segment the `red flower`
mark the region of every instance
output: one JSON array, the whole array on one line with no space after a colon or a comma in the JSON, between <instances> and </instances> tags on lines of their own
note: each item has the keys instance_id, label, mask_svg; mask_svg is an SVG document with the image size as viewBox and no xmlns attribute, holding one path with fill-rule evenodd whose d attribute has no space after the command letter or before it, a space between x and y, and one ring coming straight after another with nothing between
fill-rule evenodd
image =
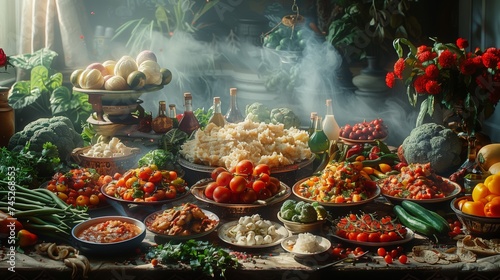
<instances>
[{"instance_id":1,"label":"red flower","mask_svg":"<svg viewBox=\"0 0 500 280\"><path fill-rule=\"evenodd\" d=\"M413 85L417 93L426 93L426 84L428 79L424 76L418 76L414 81Z\"/></svg>"},{"instance_id":2,"label":"red flower","mask_svg":"<svg viewBox=\"0 0 500 280\"><path fill-rule=\"evenodd\" d=\"M404 70L405 66L405 60L403 58L399 58L394 65L394 74L400 79L402 78L402 74Z\"/></svg>"},{"instance_id":3,"label":"red flower","mask_svg":"<svg viewBox=\"0 0 500 280\"><path fill-rule=\"evenodd\" d=\"M430 49L429 47L425 45L422 45L418 47L417 50L417 54L423 53L423 52L431 50Z\"/></svg>"},{"instance_id":4,"label":"red flower","mask_svg":"<svg viewBox=\"0 0 500 280\"><path fill-rule=\"evenodd\" d=\"M385 82L386 80L386 84L389 88L393 88L394 85L395 75L393 72L388 72L386 76Z\"/></svg>"},{"instance_id":5,"label":"red flower","mask_svg":"<svg viewBox=\"0 0 500 280\"><path fill-rule=\"evenodd\" d=\"M423 51L425 52L417 53L417 55L416 55L419 61L422 62L428 61L434 59L437 55L436 53L429 51Z\"/></svg>"},{"instance_id":6,"label":"red flower","mask_svg":"<svg viewBox=\"0 0 500 280\"><path fill-rule=\"evenodd\" d=\"M8 58L6 54L5 53L1 47L0 50L0 67L4 67L7 68L8 64Z\"/></svg>"},{"instance_id":7,"label":"red flower","mask_svg":"<svg viewBox=\"0 0 500 280\"><path fill-rule=\"evenodd\" d=\"M464 60L460 65L460 72L465 75L471 75L475 73L478 66L474 59L472 58L471 58Z\"/></svg>"},{"instance_id":8,"label":"red flower","mask_svg":"<svg viewBox=\"0 0 500 280\"><path fill-rule=\"evenodd\" d=\"M464 49L468 47L469 45L468 41L466 39L462 38L458 38L456 42L457 45L460 49Z\"/></svg>"},{"instance_id":9,"label":"red flower","mask_svg":"<svg viewBox=\"0 0 500 280\"><path fill-rule=\"evenodd\" d=\"M426 75L428 78L435 79L439 76L439 71L438 67L434 64L431 64L427 66L425 70Z\"/></svg>"},{"instance_id":10,"label":"red flower","mask_svg":"<svg viewBox=\"0 0 500 280\"><path fill-rule=\"evenodd\" d=\"M440 93L441 91L441 87L439 83L435 80L428 80L425 85L425 88L428 93L432 95L435 95Z\"/></svg>"},{"instance_id":11,"label":"red flower","mask_svg":"<svg viewBox=\"0 0 500 280\"><path fill-rule=\"evenodd\" d=\"M440 54L438 61L439 65L443 68L450 68L456 65L455 63L456 61L456 54L453 53L447 49Z\"/></svg>"},{"instance_id":12,"label":"red flower","mask_svg":"<svg viewBox=\"0 0 500 280\"><path fill-rule=\"evenodd\" d=\"M482 56L482 62L486 68L495 68L499 62L499 57L494 54L496 53L492 52L488 52L487 50Z\"/></svg>"}]
</instances>

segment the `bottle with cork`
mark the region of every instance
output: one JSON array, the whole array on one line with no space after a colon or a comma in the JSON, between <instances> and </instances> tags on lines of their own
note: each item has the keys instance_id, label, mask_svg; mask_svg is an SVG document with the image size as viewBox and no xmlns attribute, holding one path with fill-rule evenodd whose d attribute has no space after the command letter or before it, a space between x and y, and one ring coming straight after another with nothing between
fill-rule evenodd
<instances>
[{"instance_id":1,"label":"bottle with cork","mask_svg":"<svg viewBox=\"0 0 500 280\"><path fill-rule=\"evenodd\" d=\"M192 96L190 92L185 92L184 95L184 105L185 109L183 115L183 116L179 123L179 129L190 135L196 130L200 127L199 121L197 119L193 111L192 102Z\"/></svg>"},{"instance_id":2,"label":"bottle with cork","mask_svg":"<svg viewBox=\"0 0 500 280\"><path fill-rule=\"evenodd\" d=\"M159 101L159 107L158 114L152 121L152 128L154 132L159 134L164 133L172 129L173 125L172 120L165 114L167 114L166 107L166 102L164 101Z\"/></svg>"},{"instance_id":3,"label":"bottle with cork","mask_svg":"<svg viewBox=\"0 0 500 280\"><path fill-rule=\"evenodd\" d=\"M169 110L168 117L172 120L173 126L173 128L178 128L179 124L179 122L177 118L176 105L174 104L169 104Z\"/></svg>"},{"instance_id":4,"label":"bottle with cork","mask_svg":"<svg viewBox=\"0 0 500 280\"><path fill-rule=\"evenodd\" d=\"M324 118L323 121L322 127L324 132L327 136L330 141L338 140L339 138L340 127L335 119L333 112L333 108L332 99L327 99L326 102L326 113Z\"/></svg>"},{"instance_id":5,"label":"bottle with cork","mask_svg":"<svg viewBox=\"0 0 500 280\"><path fill-rule=\"evenodd\" d=\"M213 123L220 127L222 127L224 126L226 121L224 116L222 115L221 110L221 104L220 97L214 97L213 100L213 113L209 120L209 123Z\"/></svg>"},{"instance_id":6,"label":"bottle with cork","mask_svg":"<svg viewBox=\"0 0 500 280\"><path fill-rule=\"evenodd\" d=\"M226 121L230 123L236 123L240 122L244 120L244 118L241 112L238 107L237 102L237 88L230 88L230 104L227 112L225 116Z\"/></svg>"}]
</instances>

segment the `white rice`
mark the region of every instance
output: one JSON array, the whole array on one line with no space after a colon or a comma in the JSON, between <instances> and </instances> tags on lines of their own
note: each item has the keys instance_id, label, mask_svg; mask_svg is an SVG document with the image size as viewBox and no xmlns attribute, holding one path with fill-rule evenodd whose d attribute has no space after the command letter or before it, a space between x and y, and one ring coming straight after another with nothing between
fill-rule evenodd
<instances>
[{"instance_id":1,"label":"white rice","mask_svg":"<svg viewBox=\"0 0 500 280\"><path fill-rule=\"evenodd\" d=\"M292 250L293 252L302 253L314 253L319 251L322 249L315 235L313 235L309 233L300 233L297 238Z\"/></svg>"}]
</instances>

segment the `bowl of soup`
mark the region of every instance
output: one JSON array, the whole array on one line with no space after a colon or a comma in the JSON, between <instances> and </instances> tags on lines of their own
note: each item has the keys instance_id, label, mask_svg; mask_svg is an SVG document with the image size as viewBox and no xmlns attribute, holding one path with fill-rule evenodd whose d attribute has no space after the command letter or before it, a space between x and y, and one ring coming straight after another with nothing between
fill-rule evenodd
<instances>
[{"instance_id":1,"label":"bowl of soup","mask_svg":"<svg viewBox=\"0 0 500 280\"><path fill-rule=\"evenodd\" d=\"M133 218L121 216L104 216L102 217L96 217L78 224L72 229L72 235L76 247L82 252L90 254L105 254L116 253L133 252L140 246L146 235L146 227L143 222Z\"/></svg>"}]
</instances>

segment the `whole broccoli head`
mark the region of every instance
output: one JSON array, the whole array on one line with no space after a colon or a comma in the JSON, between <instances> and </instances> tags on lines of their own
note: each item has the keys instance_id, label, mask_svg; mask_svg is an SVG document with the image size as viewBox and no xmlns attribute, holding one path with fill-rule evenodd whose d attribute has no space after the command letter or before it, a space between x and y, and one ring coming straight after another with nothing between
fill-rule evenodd
<instances>
[{"instance_id":1,"label":"whole broccoli head","mask_svg":"<svg viewBox=\"0 0 500 280\"><path fill-rule=\"evenodd\" d=\"M247 120L251 120L254 122L261 122L270 123L271 121L270 116L270 112L269 108L261 103L257 102L254 102L254 103L247 105L245 111Z\"/></svg>"},{"instance_id":2,"label":"whole broccoli head","mask_svg":"<svg viewBox=\"0 0 500 280\"><path fill-rule=\"evenodd\" d=\"M271 123L276 124L280 124L278 123L284 124L284 128L287 129L293 127L299 127L301 123L299 117L295 114L293 110L290 109L285 107L280 107L282 108L276 108L272 109L270 113Z\"/></svg>"},{"instance_id":3,"label":"whole broccoli head","mask_svg":"<svg viewBox=\"0 0 500 280\"><path fill-rule=\"evenodd\" d=\"M15 133L9 141L8 149L14 151L21 151L25 146L27 142L30 142L30 150L38 152L42 152L43 146L46 142L50 142L57 147L61 160L69 161L73 150L78 147L83 147L83 139L79 133L75 131L73 124L70 119L64 116L55 116L50 118L40 118L26 125L22 130Z\"/></svg>"},{"instance_id":4,"label":"whole broccoli head","mask_svg":"<svg viewBox=\"0 0 500 280\"><path fill-rule=\"evenodd\" d=\"M462 143L457 134L450 129L435 123L425 123L413 129L410 133L404 140L402 144L403 154L408 164L413 163L429 163L436 173L444 173L461 164L461 159L460 155L462 150Z\"/></svg>"}]
</instances>

